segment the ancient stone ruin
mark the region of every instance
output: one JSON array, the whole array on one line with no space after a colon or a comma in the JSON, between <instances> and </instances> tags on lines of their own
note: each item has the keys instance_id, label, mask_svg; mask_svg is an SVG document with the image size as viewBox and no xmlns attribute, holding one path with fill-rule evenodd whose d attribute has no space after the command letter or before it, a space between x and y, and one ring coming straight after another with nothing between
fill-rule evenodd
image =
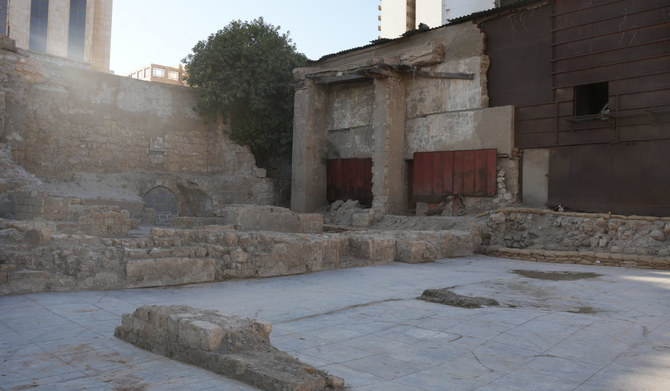
<instances>
[{"instance_id":1,"label":"ancient stone ruin","mask_svg":"<svg viewBox=\"0 0 670 391\"><path fill-rule=\"evenodd\" d=\"M304 363L273 346L270 341L271 324L258 322L233 315L223 315L215 311L198 309L186 306L146 306L138 308L133 314L123 314L122 325L116 328L115 336L149 351L204 368L213 372L236 379L267 391L307 391L338 390L344 388L344 380Z\"/></svg>"}]
</instances>

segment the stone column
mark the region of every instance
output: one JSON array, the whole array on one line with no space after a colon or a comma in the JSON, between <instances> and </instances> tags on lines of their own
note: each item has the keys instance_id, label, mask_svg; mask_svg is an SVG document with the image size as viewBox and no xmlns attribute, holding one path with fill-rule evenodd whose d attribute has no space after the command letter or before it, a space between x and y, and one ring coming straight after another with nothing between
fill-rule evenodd
<instances>
[{"instance_id":1,"label":"stone column","mask_svg":"<svg viewBox=\"0 0 670 391\"><path fill-rule=\"evenodd\" d=\"M385 214L405 214L407 207L406 165L404 160L405 126L405 83L400 75L385 76L376 78L374 83L373 132L374 147L373 156L373 184L372 188L373 198L372 209Z\"/></svg>"},{"instance_id":2,"label":"stone column","mask_svg":"<svg viewBox=\"0 0 670 391\"><path fill-rule=\"evenodd\" d=\"M295 76L299 83L295 93L292 168L291 210L301 213L313 212L327 204L327 171L325 151L327 142L326 118L327 100L326 88L318 85L305 77L305 69L296 69Z\"/></svg>"}]
</instances>

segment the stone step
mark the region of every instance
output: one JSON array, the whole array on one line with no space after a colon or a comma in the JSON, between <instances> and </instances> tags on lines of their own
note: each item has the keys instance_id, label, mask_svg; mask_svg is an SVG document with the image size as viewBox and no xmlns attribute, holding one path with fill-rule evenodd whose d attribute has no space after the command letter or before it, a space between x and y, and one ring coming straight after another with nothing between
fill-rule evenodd
<instances>
[{"instance_id":1,"label":"stone step","mask_svg":"<svg viewBox=\"0 0 670 391\"><path fill-rule=\"evenodd\" d=\"M124 248L124 256L126 259L165 258L204 258L208 256L208 251L207 247L201 246L181 246L177 247L164 247L142 248Z\"/></svg>"},{"instance_id":2,"label":"stone step","mask_svg":"<svg viewBox=\"0 0 670 391\"><path fill-rule=\"evenodd\" d=\"M129 260L126 266L126 284L128 288L155 287L178 285L215 281L216 260L203 258L197 259L174 257L170 258L153 258L135 259Z\"/></svg>"},{"instance_id":3,"label":"stone step","mask_svg":"<svg viewBox=\"0 0 670 391\"><path fill-rule=\"evenodd\" d=\"M438 259L468 256L478 253L480 249L480 238L478 234L469 231L451 230L445 230L443 231L406 231L395 234L396 248L397 248L396 261L406 263L421 263L432 262Z\"/></svg>"}]
</instances>

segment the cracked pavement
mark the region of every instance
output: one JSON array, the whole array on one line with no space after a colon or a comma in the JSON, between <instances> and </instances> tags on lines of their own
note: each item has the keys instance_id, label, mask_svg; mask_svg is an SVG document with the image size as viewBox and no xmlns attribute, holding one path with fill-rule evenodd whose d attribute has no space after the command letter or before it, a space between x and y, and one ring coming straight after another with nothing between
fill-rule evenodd
<instances>
[{"instance_id":1,"label":"cracked pavement","mask_svg":"<svg viewBox=\"0 0 670 391\"><path fill-rule=\"evenodd\" d=\"M670 382L670 272L633 269L538 263L478 256L413 265L400 263L267 279L241 280L169 288L34 294L0 298L0 390L185 390L254 390L248 385L151 353L114 338L113 330L121 321L121 315L147 304L182 304L272 322L271 342L278 348L345 380L351 390L579 390L669 390ZM449 287L457 294L495 298L501 306L467 309L426 302L415 299L426 289L439 289ZM528 277L538 273L518 273L518 271L596 273L600 276L580 279L550 280Z\"/></svg>"}]
</instances>

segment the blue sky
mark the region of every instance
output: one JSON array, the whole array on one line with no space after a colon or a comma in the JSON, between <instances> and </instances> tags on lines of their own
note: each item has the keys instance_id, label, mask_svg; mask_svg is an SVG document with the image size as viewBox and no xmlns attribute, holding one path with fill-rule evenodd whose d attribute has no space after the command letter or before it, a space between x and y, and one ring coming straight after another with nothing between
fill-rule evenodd
<instances>
[{"instance_id":1,"label":"blue sky","mask_svg":"<svg viewBox=\"0 0 670 391\"><path fill-rule=\"evenodd\" d=\"M313 0L152 0L114 0L113 5L111 58L111 70L121 75L150 63L176 65L189 53L195 44L224 27L232 20L250 21L262 16L267 23L281 27L281 32L288 32L298 50L311 59L317 59L324 55L367 44L378 37L378 10L379 0L341 0L335 1Z\"/></svg>"}]
</instances>

